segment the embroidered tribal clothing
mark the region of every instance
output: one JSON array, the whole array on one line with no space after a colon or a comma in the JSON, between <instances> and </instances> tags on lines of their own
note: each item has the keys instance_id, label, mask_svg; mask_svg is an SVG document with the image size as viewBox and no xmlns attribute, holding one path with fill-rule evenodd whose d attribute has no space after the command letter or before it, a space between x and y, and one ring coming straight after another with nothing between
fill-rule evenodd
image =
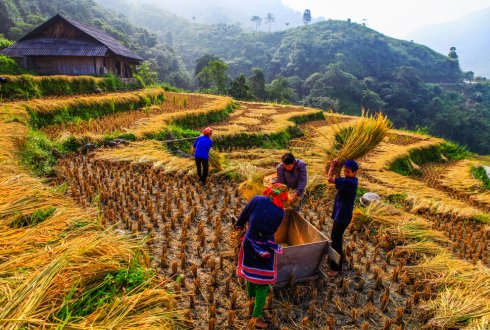
<instances>
[{"instance_id":1,"label":"embroidered tribal clothing","mask_svg":"<svg viewBox=\"0 0 490 330\"><path fill-rule=\"evenodd\" d=\"M274 234L281 223L284 216L284 209L277 207L267 196L256 196L246 205L239 218L236 227L243 227L248 221L248 230L243 239L238 262L237 274L252 283L259 284L275 284L277 277L277 271L275 253L282 253L282 247L274 242Z\"/></svg>"}]
</instances>

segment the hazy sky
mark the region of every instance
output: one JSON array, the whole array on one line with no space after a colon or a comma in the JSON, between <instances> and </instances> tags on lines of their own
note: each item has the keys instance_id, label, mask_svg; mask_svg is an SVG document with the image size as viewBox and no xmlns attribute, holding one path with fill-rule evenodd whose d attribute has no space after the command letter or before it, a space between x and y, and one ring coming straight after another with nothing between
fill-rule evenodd
<instances>
[{"instance_id":1,"label":"hazy sky","mask_svg":"<svg viewBox=\"0 0 490 330\"><path fill-rule=\"evenodd\" d=\"M318 16L334 19L343 19L351 18L354 22L359 22L363 19L367 19L367 26L393 37L404 38L410 33L422 26L451 21L483 8L490 7L490 0L378 0L282 0L283 3L292 8L302 11L306 8L311 10L313 17Z\"/></svg>"}]
</instances>

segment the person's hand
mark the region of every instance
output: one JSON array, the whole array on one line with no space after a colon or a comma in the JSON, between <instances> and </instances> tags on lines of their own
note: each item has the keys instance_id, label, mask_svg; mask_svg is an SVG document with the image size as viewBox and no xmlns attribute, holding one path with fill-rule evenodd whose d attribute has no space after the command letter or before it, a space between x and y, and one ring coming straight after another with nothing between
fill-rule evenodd
<instances>
[{"instance_id":1,"label":"person's hand","mask_svg":"<svg viewBox=\"0 0 490 330\"><path fill-rule=\"evenodd\" d=\"M289 200L291 204L293 204L297 202L298 202L299 198L298 194L295 192L293 193L289 196Z\"/></svg>"},{"instance_id":2,"label":"person's hand","mask_svg":"<svg viewBox=\"0 0 490 330\"><path fill-rule=\"evenodd\" d=\"M338 164L339 160L337 159L335 159L331 161L330 166L333 167L334 167Z\"/></svg>"}]
</instances>

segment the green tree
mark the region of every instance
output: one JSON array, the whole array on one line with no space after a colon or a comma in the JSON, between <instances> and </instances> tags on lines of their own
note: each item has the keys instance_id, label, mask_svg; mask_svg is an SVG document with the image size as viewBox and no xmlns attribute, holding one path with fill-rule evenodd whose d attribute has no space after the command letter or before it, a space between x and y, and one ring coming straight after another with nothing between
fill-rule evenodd
<instances>
[{"instance_id":1,"label":"green tree","mask_svg":"<svg viewBox=\"0 0 490 330\"><path fill-rule=\"evenodd\" d=\"M13 44L16 42L10 40L6 38L5 38L3 34L0 34L0 50L7 48Z\"/></svg>"},{"instance_id":2,"label":"green tree","mask_svg":"<svg viewBox=\"0 0 490 330\"><path fill-rule=\"evenodd\" d=\"M265 16L265 20L266 24L269 24L269 33L271 33L271 25L275 20L275 18L273 14L272 13L268 13L266 17Z\"/></svg>"},{"instance_id":3,"label":"green tree","mask_svg":"<svg viewBox=\"0 0 490 330\"><path fill-rule=\"evenodd\" d=\"M238 100L249 100L253 98L250 92L250 87L245 76L241 74L235 78L231 83L231 86L229 90L229 94L234 98Z\"/></svg>"},{"instance_id":4,"label":"green tree","mask_svg":"<svg viewBox=\"0 0 490 330\"><path fill-rule=\"evenodd\" d=\"M383 110L386 104L381 98L378 94L368 89L363 91L361 102L361 105L365 108L369 110L378 112L379 111Z\"/></svg>"},{"instance_id":5,"label":"green tree","mask_svg":"<svg viewBox=\"0 0 490 330\"><path fill-rule=\"evenodd\" d=\"M305 25L308 25L311 21L312 18L310 9L305 9L303 15L303 21Z\"/></svg>"},{"instance_id":6,"label":"green tree","mask_svg":"<svg viewBox=\"0 0 490 330\"><path fill-rule=\"evenodd\" d=\"M201 89L208 89L212 92L220 94L226 94L227 90L227 86L229 79L227 74L228 66L223 62L219 60L213 60L205 67L202 70L197 76L198 82Z\"/></svg>"},{"instance_id":7,"label":"green tree","mask_svg":"<svg viewBox=\"0 0 490 330\"><path fill-rule=\"evenodd\" d=\"M260 100L266 100L267 96L267 93L265 87L265 76L263 70L262 70L258 68L254 68L253 67L251 76L249 77L250 89L252 95L255 99Z\"/></svg>"},{"instance_id":8,"label":"green tree","mask_svg":"<svg viewBox=\"0 0 490 330\"><path fill-rule=\"evenodd\" d=\"M195 60L196 65L194 73L196 77L201 71L204 68L212 61L219 60L219 58L215 55L210 54L206 54L202 56Z\"/></svg>"},{"instance_id":9,"label":"green tree","mask_svg":"<svg viewBox=\"0 0 490 330\"><path fill-rule=\"evenodd\" d=\"M458 56L456 52L456 46L455 48L454 46L450 48L450 53L449 51L448 57L452 59L458 59Z\"/></svg>"},{"instance_id":10,"label":"green tree","mask_svg":"<svg viewBox=\"0 0 490 330\"><path fill-rule=\"evenodd\" d=\"M288 103L292 101L296 97L295 93L289 86L287 79L283 76L277 75L275 79L268 85L266 87L267 92L270 100L274 101L278 103Z\"/></svg>"},{"instance_id":11,"label":"green tree","mask_svg":"<svg viewBox=\"0 0 490 330\"><path fill-rule=\"evenodd\" d=\"M153 60L146 60L141 63L137 68L136 78L137 77L139 77L146 87L147 86L152 85L156 83L158 79L157 67L158 67L157 63Z\"/></svg>"},{"instance_id":12,"label":"green tree","mask_svg":"<svg viewBox=\"0 0 490 330\"><path fill-rule=\"evenodd\" d=\"M262 19L258 16L253 16L251 19L251 21L255 23L255 32L258 32L258 27L261 23Z\"/></svg>"}]
</instances>

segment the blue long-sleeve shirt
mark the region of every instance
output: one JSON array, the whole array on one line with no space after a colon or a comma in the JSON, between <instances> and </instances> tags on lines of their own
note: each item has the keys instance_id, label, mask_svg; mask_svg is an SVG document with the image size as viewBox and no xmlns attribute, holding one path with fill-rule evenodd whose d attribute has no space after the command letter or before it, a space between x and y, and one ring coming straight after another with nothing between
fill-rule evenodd
<instances>
[{"instance_id":1,"label":"blue long-sleeve shirt","mask_svg":"<svg viewBox=\"0 0 490 330\"><path fill-rule=\"evenodd\" d=\"M336 178L335 181L336 189L338 189L334 204L332 216L333 220L337 222L345 224L349 224L352 218L353 210L354 205L357 193L358 183L357 177L352 178Z\"/></svg>"},{"instance_id":2,"label":"blue long-sleeve shirt","mask_svg":"<svg viewBox=\"0 0 490 330\"><path fill-rule=\"evenodd\" d=\"M209 152L213 144L213 142L210 137L206 135L203 135L199 137L194 141L193 146L195 148L194 157L197 158L209 159Z\"/></svg>"},{"instance_id":3,"label":"blue long-sleeve shirt","mask_svg":"<svg viewBox=\"0 0 490 330\"><path fill-rule=\"evenodd\" d=\"M296 158L296 163L292 170L293 171L289 171L285 170L281 162L277 167L277 182L284 184L288 186L288 188L295 189L298 196L300 197L304 194L307 182L307 165L302 161Z\"/></svg>"}]
</instances>

